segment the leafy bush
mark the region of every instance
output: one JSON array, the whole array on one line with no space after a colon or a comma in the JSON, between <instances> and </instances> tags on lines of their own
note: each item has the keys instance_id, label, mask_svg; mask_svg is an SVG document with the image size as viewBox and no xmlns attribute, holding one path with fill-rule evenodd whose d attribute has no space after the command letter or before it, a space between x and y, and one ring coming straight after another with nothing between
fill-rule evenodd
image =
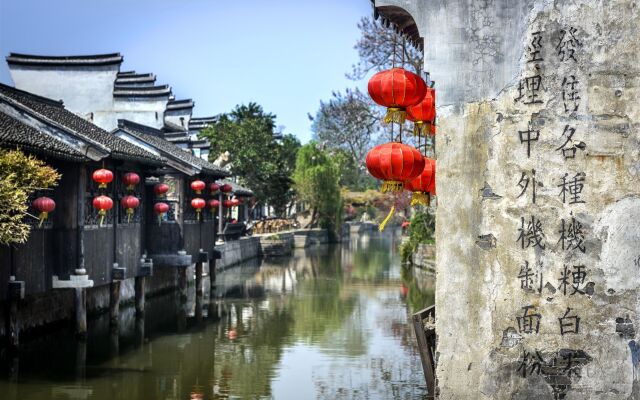
<instances>
[{"instance_id":1,"label":"leafy bush","mask_svg":"<svg viewBox=\"0 0 640 400\"><path fill-rule=\"evenodd\" d=\"M419 244L435 244L435 216L424 210L420 211L417 211L411 219L408 229L408 240L402 243L400 249L401 259L403 263L411 262L411 257L416 250Z\"/></svg>"},{"instance_id":2,"label":"leafy bush","mask_svg":"<svg viewBox=\"0 0 640 400\"><path fill-rule=\"evenodd\" d=\"M32 156L28 156L18 150L0 150L0 244L5 245L15 243L24 243L29 236L30 228L28 224L24 222L24 218L27 214L29 196L37 190L55 186L60 178L60 174L40 160Z\"/></svg>"}]
</instances>

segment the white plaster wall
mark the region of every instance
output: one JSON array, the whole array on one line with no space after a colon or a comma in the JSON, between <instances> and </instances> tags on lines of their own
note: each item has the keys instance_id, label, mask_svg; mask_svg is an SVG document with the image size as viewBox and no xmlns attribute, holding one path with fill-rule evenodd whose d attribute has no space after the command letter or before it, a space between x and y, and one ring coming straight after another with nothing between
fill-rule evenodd
<instances>
[{"instance_id":1,"label":"white plaster wall","mask_svg":"<svg viewBox=\"0 0 640 400\"><path fill-rule=\"evenodd\" d=\"M57 100L63 100L66 107L70 110L86 118L92 112L98 112L112 109L113 105L112 95L114 82L120 65L100 66L88 68L70 67L57 67L53 69L10 65L10 74L16 88Z\"/></svg>"}]
</instances>

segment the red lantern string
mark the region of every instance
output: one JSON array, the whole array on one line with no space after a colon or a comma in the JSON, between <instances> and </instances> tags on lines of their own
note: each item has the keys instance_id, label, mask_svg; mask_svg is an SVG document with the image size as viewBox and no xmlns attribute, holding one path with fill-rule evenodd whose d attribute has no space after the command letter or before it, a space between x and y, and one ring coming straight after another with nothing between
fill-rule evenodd
<instances>
[{"instance_id":1,"label":"red lantern string","mask_svg":"<svg viewBox=\"0 0 640 400\"><path fill-rule=\"evenodd\" d=\"M113 200L109 197L104 195L100 195L93 199L93 207L98 210L98 213L100 217L99 227L102 227L103 222L107 212L109 210L113 207Z\"/></svg>"},{"instance_id":2,"label":"red lantern string","mask_svg":"<svg viewBox=\"0 0 640 400\"><path fill-rule=\"evenodd\" d=\"M154 211L158 216L158 224L160 227L163 216L169 211L169 205L163 202L159 202L154 204Z\"/></svg>"},{"instance_id":3,"label":"red lantern string","mask_svg":"<svg viewBox=\"0 0 640 400\"><path fill-rule=\"evenodd\" d=\"M128 195L121 199L121 204L123 208L125 208L127 216L127 223L130 223L131 216L134 214L135 208L139 207L140 202L139 200L136 196Z\"/></svg>"},{"instance_id":4,"label":"red lantern string","mask_svg":"<svg viewBox=\"0 0 640 400\"><path fill-rule=\"evenodd\" d=\"M39 212L39 223L38 227L41 227L43 223L48 217L49 213L55 210L56 205L54 201L50 198L42 196L34 200L32 204L35 209Z\"/></svg>"}]
</instances>

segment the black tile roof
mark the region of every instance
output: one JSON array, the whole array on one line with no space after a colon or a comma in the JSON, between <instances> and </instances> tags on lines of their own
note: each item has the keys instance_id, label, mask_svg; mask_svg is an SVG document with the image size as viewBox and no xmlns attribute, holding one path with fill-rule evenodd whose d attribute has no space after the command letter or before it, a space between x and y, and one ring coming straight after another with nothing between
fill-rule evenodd
<instances>
[{"instance_id":1,"label":"black tile roof","mask_svg":"<svg viewBox=\"0 0 640 400\"><path fill-rule=\"evenodd\" d=\"M63 126L72 131L79 136L85 138L89 141L97 143L109 149L112 157L116 159L129 160L156 165L162 164L165 160L109 133L101 128L65 109L62 103L8 86L0 83L0 94L4 95L12 99L45 118Z\"/></svg>"},{"instance_id":2,"label":"black tile roof","mask_svg":"<svg viewBox=\"0 0 640 400\"><path fill-rule=\"evenodd\" d=\"M200 130L205 128L209 125L216 122L217 121L217 117L204 117L194 118L192 117L189 122L189 129Z\"/></svg>"},{"instance_id":3,"label":"black tile roof","mask_svg":"<svg viewBox=\"0 0 640 400\"><path fill-rule=\"evenodd\" d=\"M167 105L166 110L172 110L189 109L193 108L195 104L192 99L185 99L183 100L170 100Z\"/></svg>"},{"instance_id":4,"label":"black tile roof","mask_svg":"<svg viewBox=\"0 0 640 400\"><path fill-rule=\"evenodd\" d=\"M14 53L10 53L6 60L8 64L38 66L98 66L118 64L122 63L124 57L119 53L115 53L92 55L70 56L50 56L34 55Z\"/></svg>"},{"instance_id":5,"label":"black tile roof","mask_svg":"<svg viewBox=\"0 0 640 400\"><path fill-rule=\"evenodd\" d=\"M114 89L113 93L114 97L132 97L136 98L145 97L163 97L168 96L172 93L169 85L152 86L133 86L127 85L123 86L114 84Z\"/></svg>"},{"instance_id":6,"label":"black tile roof","mask_svg":"<svg viewBox=\"0 0 640 400\"><path fill-rule=\"evenodd\" d=\"M156 82L156 77L154 73L141 74L137 74L133 71L130 73L118 73L117 77L115 81L115 85L121 85L144 84L148 84Z\"/></svg>"},{"instance_id":7,"label":"black tile roof","mask_svg":"<svg viewBox=\"0 0 640 400\"><path fill-rule=\"evenodd\" d=\"M0 146L4 148L17 148L27 150L32 153L48 156L60 159L65 159L78 162L90 160L81 153L81 152L52 136L35 129L8 115L0 112Z\"/></svg>"},{"instance_id":8,"label":"black tile roof","mask_svg":"<svg viewBox=\"0 0 640 400\"><path fill-rule=\"evenodd\" d=\"M230 184L232 187L232 191L235 195L249 197L254 195L253 191L240 185L237 183L231 181L223 180L219 182L222 184Z\"/></svg>"},{"instance_id":9,"label":"black tile roof","mask_svg":"<svg viewBox=\"0 0 640 400\"><path fill-rule=\"evenodd\" d=\"M184 131L180 131L182 132L165 132L163 135L164 139L170 141L181 139L189 140L189 135Z\"/></svg>"},{"instance_id":10,"label":"black tile roof","mask_svg":"<svg viewBox=\"0 0 640 400\"><path fill-rule=\"evenodd\" d=\"M196 166L202 169L203 173L220 177L230 176L230 172L225 169L216 166L211 163L193 155L189 152L171 143L163 138L164 133L160 130L126 120L120 119L118 122L118 128L143 141L148 143L159 150L179 159L188 164Z\"/></svg>"}]
</instances>

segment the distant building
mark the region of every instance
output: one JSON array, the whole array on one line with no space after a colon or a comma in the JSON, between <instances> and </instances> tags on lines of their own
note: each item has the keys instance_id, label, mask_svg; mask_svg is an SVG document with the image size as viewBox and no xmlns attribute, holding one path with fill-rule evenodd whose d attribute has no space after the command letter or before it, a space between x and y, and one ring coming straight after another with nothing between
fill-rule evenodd
<instances>
[{"instance_id":1,"label":"distant building","mask_svg":"<svg viewBox=\"0 0 640 400\"><path fill-rule=\"evenodd\" d=\"M191 117L195 103L192 99L176 100L172 95L170 85L157 85L155 73L137 73L133 71L119 71L124 57L119 53L82 56L42 56L11 53L7 58L11 76L17 88L46 97L62 100L68 109L106 130L110 131L118 127L118 120L127 120L163 131L166 139L196 156L208 160L210 146L208 140L198 139L198 134L212 118L200 118L193 125Z\"/></svg>"}]
</instances>

